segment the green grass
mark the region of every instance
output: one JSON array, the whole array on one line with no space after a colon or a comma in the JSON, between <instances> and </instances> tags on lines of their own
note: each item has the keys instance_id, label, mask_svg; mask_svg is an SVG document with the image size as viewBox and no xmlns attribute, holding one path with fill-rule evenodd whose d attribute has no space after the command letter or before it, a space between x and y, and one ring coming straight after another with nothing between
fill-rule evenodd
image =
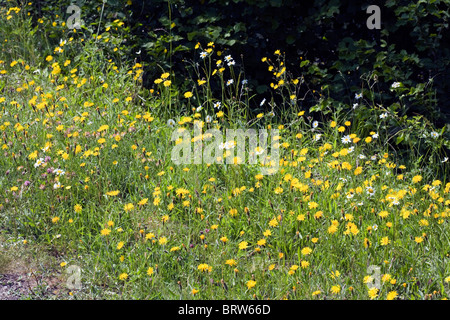
<instances>
[{"instance_id":1,"label":"green grass","mask_svg":"<svg viewBox=\"0 0 450 320\"><path fill-rule=\"evenodd\" d=\"M58 252L54 268L63 275L70 265L81 267L82 290L67 290L68 298L143 299L369 299L368 287L364 280L371 265L380 267L382 285L375 298L384 299L394 290L400 299L448 299L450 274L449 259L449 182L429 174L430 168L406 167L393 153L387 141L389 137L379 116L385 111L363 98L359 101L366 109L367 120L362 121L350 114L334 112L335 125L321 113L304 114L300 102L294 97L303 83L281 67L282 56L274 56L274 91L285 97L282 114L254 113L248 107L248 100L260 98L242 89L243 71L234 69L212 49L205 59L199 58L201 47L194 53L200 65L192 81L192 97L188 98L173 85L164 82L177 76L172 74L154 76L162 81L151 90L142 88L140 80L145 66L127 61L114 49L120 41L120 28L102 32L101 39L82 32L66 32L63 53L54 53L34 43L27 47L17 45L20 37L32 42L32 25L24 24L26 7L7 21L3 9L0 20L0 41L5 44L0 55L0 133L2 138L0 164L0 232L26 246L31 245ZM281 168L272 176L260 176L260 165L176 164L171 161L172 131L182 127L192 134L195 119L205 122L205 128L279 128ZM47 30L60 34L64 28L47 22ZM222 88L222 97L213 97L212 83ZM14 26L24 28L13 38ZM346 135L352 137L347 145L341 141ZM168 126L168 119L175 119L175 128ZM216 102L221 102L222 110L213 109ZM61 169L65 174L58 176L53 169ZM214 72L218 59L223 63ZM238 248L245 240L247 248ZM206 79L201 86L196 79ZM376 191L371 196L368 187ZM213 120L206 124L207 115Z\"/></svg>"}]
</instances>

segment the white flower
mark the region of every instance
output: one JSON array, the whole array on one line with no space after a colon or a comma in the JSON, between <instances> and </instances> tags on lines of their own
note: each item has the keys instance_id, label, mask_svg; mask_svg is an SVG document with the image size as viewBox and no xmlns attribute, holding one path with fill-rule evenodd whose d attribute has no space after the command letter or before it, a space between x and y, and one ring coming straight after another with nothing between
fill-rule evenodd
<instances>
[{"instance_id":1,"label":"white flower","mask_svg":"<svg viewBox=\"0 0 450 320\"><path fill-rule=\"evenodd\" d=\"M341 138L342 143L346 144L351 142L351 139L349 135L345 136Z\"/></svg>"},{"instance_id":2,"label":"white flower","mask_svg":"<svg viewBox=\"0 0 450 320\"><path fill-rule=\"evenodd\" d=\"M312 124L313 128L315 128L319 125L318 121L314 121Z\"/></svg>"},{"instance_id":3,"label":"white flower","mask_svg":"<svg viewBox=\"0 0 450 320\"><path fill-rule=\"evenodd\" d=\"M379 116L382 120L383 119L385 118L389 115L387 113L384 113Z\"/></svg>"},{"instance_id":4,"label":"white flower","mask_svg":"<svg viewBox=\"0 0 450 320\"><path fill-rule=\"evenodd\" d=\"M221 105L221 102L215 102L214 104L214 108L220 109Z\"/></svg>"},{"instance_id":5,"label":"white flower","mask_svg":"<svg viewBox=\"0 0 450 320\"><path fill-rule=\"evenodd\" d=\"M366 159L366 156L362 154L361 153L358 157L360 158L358 159Z\"/></svg>"},{"instance_id":6,"label":"white flower","mask_svg":"<svg viewBox=\"0 0 450 320\"><path fill-rule=\"evenodd\" d=\"M200 53L200 57L203 59L207 56L207 52L205 51L204 51Z\"/></svg>"},{"instance_id":7,"label":"white flower","mask_svg":"<svg viewBox=\"0 0 450 320\"><path fill-rule=\"evenodd\" d=\"M348 153L352 153L354 150L354 146L352 146L348 148Z\"/></svg>"},{"instance_id":8,"label":"white flower","mask_svg":"<svg viewBox=\"0 0 450 320\"><path fill-rule=\"evenodd\" d=\"M373 140L374 139L377 139L378 137L378 133L376 133L372 135Z\"/></svg>"},{"instance_id":9,"label":"white flower","mask_svg":"<svg viewBox=\"0 0 450 320\"><path fill-rule=\"evenodd\" d=\"M361 93L357 93L359 94L355 94L355 99L359 99L363 97L363 94Z\"/></svg>"},{"instance_id":10,"label":"white flower","mask_svg":"<svg viewBox=\"0 0 450 320\"><path fill-rule=\"evenodd\" d=\"M43 162L44 164L44 160L43 158L39 158L34 165L35 168L39 167Z\"/></svg>"},{"instance_id":11,"label":"white flower","mask_svg":"<svg viewBox=\"0 0 450 320\"><path fill-rule=\"evenodd\" d=\"M61 185L59 181L57 181L53 186L54 189L57 189L61 187Z\"/></svg>"},{"instance_id":12,"label":"white flower","mask_svg":"<svg viewBox=\"0 0 450 320\"><path fill-rule=\"evenodd\" d=\"M353 105L353 109L355 109L360 105L358 103L354 103Z\"/></svg>"},{"instance_id":13,"label":"white flower","mask_svg":"<svg viewBox=\"0 0 450 320\"><path fill-rule=\"evenodd\" d=\"M176 123L175 122L173 119L169 119L167 122L167 125L172 128L173 128Z\"/></svg>"},{"instance_id":14,"label":"white flower","mask_svg":"<svg viewBox=\"0 0 450 320\"><path fill-rule=\"evenodd\" d=\"M376 155L372 155L374 156L371 156L371 160L374 160L372 161L376 160L377 156Z\"/></svg>"},{"instance_id":15,"label":"white flower","mask_svg":"<svg viewBox=\"0 0 450 320\"><path fill-rule=\"evenodd\" d=\"M219 145L219 149L221 150L226 149L224 150L229 150L233 148L234 148L234 142L232 141L228 142L228 141L224 143L222 143Z\"/></svg>"},{"instance_id":16,"label":"white flower","mask_svg":"<svg viewBox=\"0 0 450 320\"><path fill-rule=\"evenodd\" d=\"M65 174L65 173L66 172L61 169L56 169L52 172L59 176L61 176Z\"/></svg>"},{"instance_id":17,"label":"white flower","mask_svg":"<svg viewBox=\"0 0 450 320\"><path fill-rule=\"evenodd\" d=\"M438 138L439 134L437 132L433 131L432 133L431 131L431 137L436 138Z\"/></svg>"},{"instance_id":18,"label":"white flower","mask_svg":"<svg viewBox=\"0 0 450 320\"><path fill-rule=\"evenodd\" d=\"M449 158L447 157L445 157L444 160L441 161L441 163L443 163L447 162Z\"/></svg>"},{"instance_id":19,"label":"white flower","mask_svg":"<svg viewBox=\"0 0 450 320\"><path fill-rule=\"evenodd\" d=\"M244 85L248 84L248 80L244 79L245 80L242 80L241 84Z\"/></svg>"},{"instance_id":20,"label":"white flower","mask_svg":"<svg viewBox=\"0 0 450 320\"><path fill-rule=\"evenodd\" d=\"M318 134L314 135L314 139L313 137L314 141L319 141L321 138L321 134Z\"/></svg>"},{"instance_id":21,"label":"white flower","mask_svg":"<svg viewBox=\"0 0 450 320\"><path fill-rule=\"evenodd\" d=\"M256 155L260 155L264 153L264 149L258 146L259 147L255 148L255 151Z\"/></svg>"},{"instance_id":22,"label":"white flower","mask_svg":"<svg viewBox=\"0 0 450 320\"><path fill-rule=\"evenodd\" d=\"M205 119L205 120L207 123L211 123L212 119L213 118L209 115L207 115Z\"/></svg>"},{"instance_id":23,"label":"white flower","mask_svg":"<svg viewBox=\"0 0 450 320\"><path fill-rule=\"evenodd\" d=\"M197 107L196 112L200 112L202 110L202 106L200 105L201 106Z\"/></svg>"},{"instance_id":24,"label":"white flower","mask_svg":"<svg viewBox=\"0 0 450 320\"><path fill-rule=\"evenodd\" d=\"M230 56L232 55L228 55L223 59L227 62L229 62L233 60L234 59Z\"/></svg>"},{"instance_id":25,"label":"white flower","mask_svg":"<svg viewBox=\"0 0 450 320\"><path fill-rule=\"evenodd\" d=\"M375 194L375 189L373 187L369 186L365 188L367 189L366 190L369 195L372 196Z\"/></svg>"},{"instance_id":26,"label":"white flower","mask_svg":"<svg viewBox=\"0 0 450 320\"><path fill-rule=\"evenodd\" d=\"M232 84L233 84L234 80L233 79L229 79L226 84L228 86Z\"/></svg>"},{"instance_id":27,"label":"white flower","mask_svg":"<svg viewBox=\"0 0 450 320\"><path fill-rule=\"evenodd\" d=\"M266 101L266 98L265 98L261 101L260 106L263 106Z\"/></svg>"},{"instance_id":28,"label":"white flower","mask_svg":"<svg viewBox=\"0 0 450 320\"><path fill-rule=\"evenodd\" d=\"M233 60L227 63L229 64L226 65L230 66L235 65L235 61Z\"/></svg>"},{"instance_id":29,"label":"white flower","mask_svg":"<svg viewBox=\"0 0 450 320\"><path fill-rule=\"evenodd\" d=\"M394 82L391 86L391 88L396 88L400 87L401 83L399 82Z\"/></svg>"},{"instance_id":30,"label":"white flower","mask_svg":"<svg viewBox=\"0 0 450 320\"><path fill-rule=\"evenodd\" d=\"M372 228L375 232L378 228L377 224L374 224L372 227Z\"/></svg>"}]
</instances>

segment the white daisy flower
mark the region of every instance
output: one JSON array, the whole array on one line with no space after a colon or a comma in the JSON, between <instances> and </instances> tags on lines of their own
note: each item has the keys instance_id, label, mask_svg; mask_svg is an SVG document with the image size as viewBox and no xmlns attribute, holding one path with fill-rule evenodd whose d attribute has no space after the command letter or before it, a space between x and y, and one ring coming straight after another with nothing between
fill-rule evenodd
<instances>
[{"instance_id":1,"label":"white daisy flower","mask_svg":"<svg viewBox=\"0 0 450 320\"><path fill-rule=\"evenodd\" d=\"M431 137L436 139L437 137L438 139L439 135L437 132L433 131L432 133L431 131Z\"/></svg>"},{"instance_id":2,"label":"white daisy flower","mask_svg":"<svg viewBox=\"0 0 450 320\"><path fill-rule=\"evenodd\" d=\"M232 84L233 84L234 80L233 79L229 79L226 84L228 86Z\"/></svg>"},{"instance_id":3,"label":"white daisy flower","mask_svg":"<svg viewBox=\"0 0 450 320\"><path fill-rule=\"evenodd\" d=\"M171 127L172 128L174 127L176 123L173 119L169 119L167 122L167 126Z\"/></svg>"},{"instance_id":4,"label":"white daisy flower","mask_svg":"<svg viewBox=\"0 0 450 320\"><path fill-rule=\"evenodd\" d=\"M264 149L258 146L259 147L255 148L255 153L256 155L260 155L263 154L264 150Z\"/></svg>"},{"instance_id":5,"label":"white daisy flower","mask_svg":"<svg viewBox=\"0 0 450 320\"><path fill-rule=\"evenodd\" d=\"M375 193L375 189L373 187L369 186L367 187L366 188L366 192L371 196L373 196Z\"/></svg>"},{"instance_id":6,"label":"white daisy flower","mask_svg":"<svg viewBox=\"0 0 450 320\"><path fill-rule=\"evenodd\" d=\"M355 94L355 99L359 99L363 97L363 94L361 93L357 93L359 94Z\"/></svg>"},{"instance_id":7,"label":"white daisy flower","mask_svg":"<svg viewBox=\"0 0 450 320\"><path fill-rule=\"evenodd\" d=\"M34 165L35 169L36 168L43 164L44 163L44 159L43 158L39 158Z\"/></svg>"},{"instance_id":8,"label":"white daisy flower","mask_svg":"<svg viewBox=\"0 0 450 320\"><path fill-rule=\"evenodd\" d=\"M221 102L217 101L219 102L215 102L214 104L214 108L219 109L220 109L221 105Z\"/></svg>"},{"instance_id":9,"label":"white daisy flower","mask_svg":"<svg viewBox=\"0 0 450 320\"><path fill-rule=\"evenodd\" d=\"M388 114L386 113L384 113L379 116L381 119L387 118Z\"/></svg>"},{"instance_id":10,"label":"white daisy flower","mask_svg":"<svg viewBox=\"0 0 450 320\"><path fill-rule=\"evenodd\" d=\"M52 172L55 174L59 176L61 176L65 174L65 173L66 172L61 169L56 169Z\"/></svg>"},{"instance_id":11,"label":"white daisy flower","mask_svg":"<svg viewBox=\"0 0 450 320\"><path fill-rule=\"evenodd\" d=\"M341 138L342 143L346 144L351 142L351 139L349 135L347 135Z\"/></svg>"},{"instance_id":12,"label":"white daisy flower","mask_svg":"<svg viewBox=\"0 0 450 320\"><path fill-rule=\"evenodd\" d=\"M207 53L208 52L204 51L200 53L200 58L204 59L207 55Z\"/></svg>"}]
</instances>

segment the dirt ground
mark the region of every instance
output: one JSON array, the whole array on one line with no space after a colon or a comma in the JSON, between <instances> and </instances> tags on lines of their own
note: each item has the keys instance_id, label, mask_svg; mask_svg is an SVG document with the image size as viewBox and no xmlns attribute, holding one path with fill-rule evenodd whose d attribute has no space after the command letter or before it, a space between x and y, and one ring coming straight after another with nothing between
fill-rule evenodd
<instances>
[{"instance_id":1,"label":"dirt ground","mask_svg":"<svg viewBox=\"0 0 450 320\"><path fill-rule=\"evenodd\" d=\"M68 293L64 289L62 277L58 271L54 269L55 264L54 257L46 253L40 252L29 246L24 246L20 244L8 245L0 242L0 300L10 300L31 299L35 300L46 299L57 299L63 295Z\"/></svg>"}]
</instances>

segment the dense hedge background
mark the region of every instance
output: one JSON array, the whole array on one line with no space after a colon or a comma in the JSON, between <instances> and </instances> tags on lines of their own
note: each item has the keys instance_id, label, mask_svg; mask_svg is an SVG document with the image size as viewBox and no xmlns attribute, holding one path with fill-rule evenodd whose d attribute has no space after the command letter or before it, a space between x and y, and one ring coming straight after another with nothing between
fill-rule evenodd
<instances>
[{"instance_id":1,"label":"dense hedge background","mask_svg":"<svg viewBox=\"0 0 450 320\"><path fill-rule=\"evenodd\" d=\"M450 101L447 94L449 90L449 34L448 30L449 10L449 1L376 1L364 2L330 0L303 1L293 0L162 0L140 1L110 0L105 3L104 16L124 19L130 31L127 47L131 58L142 59L150 64L146 74L151 80L158 64L166 68L171 68L180 76L185 70L182 60L190 56L185 51L199 41L203 43L214 41L218 47L228 48L238 64L244 63L247 76L259 93L268 92L268 73L261 65L260 58L273 55L274 50L279 49L286 53L287 67L291 72L304 75L306 81L317 90L326 88L327 96L350 105L349 97L361 88L361 77L372 72L378 76L381 99L388 105L390 101L389 86L395 81L399 81L410 87L417 87L423 94L422 98L429 101L426 106L415 96L402 106L410 113L422 114L441 125L448 121ZM99 21L101 1L72 1L82 7L82 17L86 22ZM366 8L373 3L381 8L381 30L369 30L366 26L367 17ZM44 15L46 9L53 13L58 6L63 14L71 1L35 1L37 11ZM300 69L300 57L311 62ZM429 79L433 79L434 96L430 90Z\"/></svg>"},{"instance_id":2,"label":"dense hedge background","mask_svg":"<svg viewBox=\"0 0 450 320\"><path fill-rule=\"evenodd\" d=\"M184 57L183 49L190 48L198 41L204 43L211 41L230 49L233 57L243 57L246 73L260 93L268 90L268 73L261 65L260 59L264 56L273 56L274 50L279 49L286 53L288 70L305 76L305 80L317 90L326 86L331 98L351 105L350 97L361 88L361 77L371 72L377 75L384 104L390 103L388 88L395 81L399 81L410 87L416 87L420 84L419 88L424 94L423 99L433 99L434 108L427 107L417 99L411 99L404 104L409 112L422 114L441 124L448 121L449 109L449 48L448 17L449 1L373 1L363 4L352 1L319 1L209 0L200 1L174 0L170 2L160 1L132 1L130 21L137 46L142 46L148 54L143 58L150 62L164 64L168 59L161 47L169 49L169 40L173 41L172 46L174 53L172 64L175 68ZM365 26L368 15L365 10L369 4L377 4L381 9L382 30L370 30ZM433 86L436 90L437 96L427 96L428 80L433 78ZM172 39L165 38L169 29L169 15L175 26L171 29ZM300 68L300 58L311 61L304 68ZM160 54L156 54L154 49L159 47ZM345 74L345 81L340 73Z\"/></svg>"}]
</instances>

